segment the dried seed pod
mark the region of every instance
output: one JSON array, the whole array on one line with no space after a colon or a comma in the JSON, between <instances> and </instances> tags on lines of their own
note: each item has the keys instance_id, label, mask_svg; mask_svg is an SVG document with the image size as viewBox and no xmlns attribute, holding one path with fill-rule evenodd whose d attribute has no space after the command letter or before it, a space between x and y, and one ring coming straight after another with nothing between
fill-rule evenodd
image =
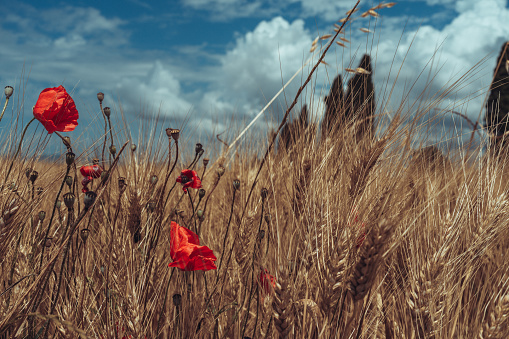
<instances>
[{"instance_id":1,"label":"dried seed pod","mask_svg":"<svg viewBox=\"0 0 509 339\"><path fill-rule=\"evenodd\" d=\"M111 110L110 107L105 107L103 110L103 111L105 115L105 116L109 118L111 114Z\"/></svg>"},{"instance_id":2,"label":"dried seed pod","mask_svg":"<svg viewBox=\"0 0 509 339\"><path fill-rule=\"evenodd\" d=\"M155 185L157 182L158 181L158 177L156 175L152 175L150 179L150 183L151 185Z\"/></svg>"},{"instance_id":3,"label":"dried seed pod","mask_svg":"<svg viewBox=\"0 0 509 339\"><path fill-rule=\"evenodd\" d=\"M234 180L233 181L233 187L235 190L239 190L240 188L240 180L236 179Z\"/></svg>"},{"instance_id":4,"label":"dried seed pod","mask_svg":"<svg viewBox=\"0 0 509 339\"><path fill-rule=\"evenodd\" d=\"M171 135L175 142L178 142L180 131L179 129L172 129L171 131Z\"/></svg>"},{"instance_id":5,"label":"dried seed pod","mask_svg":"<svg viewBox=\"0 0 509 339\"><path fill-rule=\"evenodd\" d=\"M87 228L80 230L80 236L83 242L86 242L89 236L90 232L91 231Z\"/></svg>"},{"instance_id":6,"label":"dried seed pod","mask_svg":"<svg viewBox=\"0 0 509 339\"><path fill-rule=\"evenodd\" d=\"M97 196L97 195L95 192L91 191L87 191L85 194L84 201L85 209L87 209L91 207L94 203Z\"/></svg>"},{"instance_id":7,"label":"dried seed pod","mask_svg":"<svg viewBox=\"0 0 509 339\"><path fill-rule=\"evenodd\" d=\"M69 151L69 152L66 153L66 163L69 167L70 166L74 163L75 158L75 154L74 153Z\"/></svg>"},{"instance_id":8,"label":"dried seed pod","mask_svg":"<svg viewBox=\"0 0 509 339\"><path fill-rule=\"evenodd\" d=\"M4 88L4 92L6 99L8 99L12 96L13 92L13 87L11 86L7 86Z\"/></svg>"},{"instance_id":9,"label":"dried seed pod","mask_svg":"<svg viewBox=\"0 0 509 339\"><path fill-rule=\"evenodd\" d=\"M101 104L104 99L104 93L100 92L98 94L97 92L97 97L99 102L100 102Z\"/></svg>"},{"instance_id":10,"label":"dried seed pod","mask_svg":"<svg viewBox=\"0 0 509 339\"><path fill-rule=\"evenodd\" d=\"M69 192L63 195L64 203L68 209L72 209L75 201L75 195L72 193Z\"/></svg>"},{"instance_id":11,"label":"dried seed pod","mask_svg":"<svg viewBox=\"0 0 509 339\"><path fill-rule=\"evenodd\" d=\"M114 157L117 151L116 147L113 145L111 145L109 149L110 152Z\"/></svg>"},{"instance_id":12,"label":"dried seed pod","mask_svg":"<svg viewBox=\"0 0 509 339\"><path fill-rule=\"evenodd\" d=\"M136 144L132 144L131 147L131 151L134 152L136 151L137 147L137 145Z\"/></svg>"},{"instance_id":13,"label":"dried seed pod","mask_svg":"<svg viewBox=\"0 0 509 339\"><path fill-rule=\"evenodd\" d=\"M38 172L36 171L32 171L30 175L29 179L32 183L32 184L37 180L38 176Z\"/></svg>"},{"instance_id":14,"label":"dried seed pod","mask_svg":"<svg viewBox=\"0 0 509 339\"><path fill-rule=\"evenodd\" d=\"M209 158L205 158L204 157L203 162L204 167L206 167L207 166L209 162Z\"/></svg>"},{"instance_id":15,"label":"dried seed pod","mask_svg":"<svg viewBox=\"0 0 509 339\"><path fill-rule=\"evenodd\" d=\"M268 190L266 188L262 188L261 191L261 195L262 201L265 201L266 197L267 199L268 194Z\"/></svg>"},{"instance_id":16,"label":"dried seed pod","mask_svg":"<svg viewBox=\"0 0 509 339\"><path fill-rule=\"evenodd\" d=\"M71 188L73 184L73 177L71 176L66 176L65 179L65 183L69 186L67 187Z\"/></svg>"},{"instance_id":17,"label":"dried seed pod","mask_svg":"<svg viewBox=\"0 0 509 339\"><path fill-rule=\"evenodd\" d=\"M174 306L178 307L179 306L181 305L182 297L180 294L174 294L173 297L172 296Z\"/></svg>"},{"instance_id":18,"label":"dried seed pod","mask_svg":"<svg viewBox=\"0 0 509 339\"><path fill-rule=\"evenodd\" d=\"M199 193L199 199L201 199L205 196L206 192L205 189L199 189L198 195Z\"/></svg>"},{"instance_id":19,"label":"dried seed pod","mask_svg":"<svg viewBox=\"0 0 509 339\"><path fill-rule=\"evenodd\" d=\"M46 238L45 239L44 246L47 247L51 247L52 243L52 238L50 237Z\"/></svg>"},{"instance_id":20,"label":"dried seed pod","mask_svg":"<svg viewBox=\"0 0 509 339\"><path fill-rule=\"evenodd\" d=\"M39 221L42 221L40 222L44 221L46 214L46 212L44 211L40 211L38 214Z\"/></svg>"}]
</instances>

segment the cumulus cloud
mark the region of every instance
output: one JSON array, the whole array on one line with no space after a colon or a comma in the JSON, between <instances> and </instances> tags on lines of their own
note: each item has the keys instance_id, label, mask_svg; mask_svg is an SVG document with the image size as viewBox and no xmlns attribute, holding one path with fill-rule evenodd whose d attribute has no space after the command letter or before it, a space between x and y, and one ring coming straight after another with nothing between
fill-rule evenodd
<instances>
[{"instance_id":1,"label":"cumulus cloud","mask_svg":"<svg viewBox=\"0 0 509 339\"><path fill-rule=\"evenodd\" d=\"M216 73L216 77L213 85L216 90L209 92L205 99L210 103L214 102L223 108L229 108L236 111L242 115L251 115L260 110L280 89L283 81L286 82L302 65L307 55L312 40L310 32L305 28L303 20L296 20L290 23L281 17L276 17L269 21L261 21L254 30L238 37L234 47L226 52L220 59L220 66ZM297 82L289 88L287 93L294 93L299 84Z\"/></svg>"}]
</instances>

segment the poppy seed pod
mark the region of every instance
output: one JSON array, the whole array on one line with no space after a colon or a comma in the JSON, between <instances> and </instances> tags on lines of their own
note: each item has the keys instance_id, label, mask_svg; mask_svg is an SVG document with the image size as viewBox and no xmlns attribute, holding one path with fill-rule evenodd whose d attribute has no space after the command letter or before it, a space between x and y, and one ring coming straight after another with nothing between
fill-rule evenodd
<instances>
[{"instance_id":1,"label":"poppy seed pod","mask_svg":"<svg viewBox=\"0 0 509 339\"><path fill-rule=\"evenodd\" d=\"M47 247L51 247L52 243L52 238L50 237L46 238L45 241L44 246Z\"/></svg>"},{"instance_id":2,"label":"poppy seed pod","mask_svg":"<svg viewBox=\"0 0 509 339\"><path fill-rule=\"evenodd\" d=\"M100 161L98 160L100 159L94 158L92 161L93 165L98 165Z\"/></svg>"},{"instance_id":3,"label":"poppy seed pod","mask_svg":"<svg viewBox=\"0 0 509 339\"><path fill-rule=\"evenodd\" d=\"M111 114L111 110L110 107L105 107L103 110L103 111L105 115L105 116L109 118Z\"/></svg>"},{"instance_id":4,"label":"poppy seed pod","mask_svg":"<svg viewBox=\"0 0 509 339\"><path fill-rule=\"evenodd\" d=\"M219 166L217 169L217 173L220 178L223 174L224 176L225 170L225 168L223 166Z\"/></svg>"},{"instance_id":5,"label":"poppy seed pod","mask_svg":"<svg viewBox=\"0 0 509 339\"><path fill-rule=\"evenodd\" d=\"M262 201L265 201L266 197L267 199L268 194L268 190L266 188L262 188L261 191L261 195Z\"/></svg>"},{"instance_id":6,"label":"poppy seed pod","mask_svg":"<svg viewBox=\"0 0 509 339\"><path fill-rule=\"evenodd\" d=\"M171 130L171 134L172 138L176 141L174 142L178 142L180 131L179 129L173 129Z\"/></svg>"},{"instance_id":7,"label":"poppy seed pod","mask_svg":"<svg viewBox=\"0 0 509 339\"><path fill-rule=\"evenodd\" d=\"M13 87L11 86L7 86L4 88L4 92L6 99L8 99L12 96L13 92Z\"/></svg>"},{"instance_id":8,"label":"poppy seed pod","mask_svg":"<svg viewBox=\"0 0 509 339\"><path fill-rule=\"evenodd\" d=\"M75 154L72 152L67 152L66 155L66 164L69 166L73 164L75 159Z\"/></svg>"},{"instance_id":9,"label":"poppy seed pod","mask_svg":"<svg viewBox=\"0 0 509 339\"><path fill-rule=\"evenodd\" d=\"M201 143L197 143L195 147L195 153L198 155L202 150L203 152L203 147Z\"/></svg>"},{"instance_id":10,"label":"poppy seed pod","mask_svg":"<svg viewBox=\"0 0 509 339\"><path fill-rule=\"evenodd\" d=\"M89 236L90 232L90 230L86 228L80 231L80 236L83 242L86 242Z\"/></svg>"},{"instance_id":11,"label":"poppy seed pod","mask_svg":"<svg viewBox=\"0 0 509 339\"><path fill-rule=\"evenodd\" d=\"M148 202L147 205L147 209L151 212L153 212L155 209L156 204L155 201L152 200Z\"/></svg>"},{"instance_id":12,"label":"poppy seed pod","mask_svg":"<svg viewBox=\"0 0 509 339\"><path fill-rule=\"evenodd\" d=\"M73 177L71 176L66 176L65 179L65 183L69 186L67 187L71 188L73 184Z\"/></svg>"},{"instance_id":13,"label":"poppy seed pod","mask_svg":"<svg viewBox=\"0 0 509 339\"><path fill-rule=\"evenodd\" d=\"M38 176L38 172L36 171L32 171L30 175L29 179L32 183L32 184L37 180Z\"/></svg>"},{"instance_id":14,"label":"poppy seed pod","mask_svg":"<svg viewBox=\"0 0 509 339\"><path fill-rule=\"evenodd\" d=\"M25 168L25 174L27 178L28 179L29 179L31 174L32 170L31 168L27 168L26 170Z\"/></svg>"},{"instance_id":15,"label":"poppy seed pod","mask_svg":"<svg viewBox=\"0 0 509 339\"><path fill-rule=\"evenodd\" d=\"M56 203L56 208L59 209L61 208L62 201L61 200L57 200Z\"/></svg>"},{"instance_id":16,"label":"poppy seed pod","mask_svg":"<svg viewBox=\"0 0 509 339\"><path fill-rule=\"evenodd\" d=\"M258 236L259 240L262 240L265 236L265 230L261 229L263 230L260 230Z\"/></svg>"},{"instance_id":17,"label":"poppy seed pod","mask_svg":"<svg viewBox=\"0 0 509 339\"><path fill-rule=\"evenodd\" d=\"M205 158L204 157L203 162L204 167L206 167L207 166L209 162L209 158Z\"/></svg>"},{"instance_id":18,"label":"poppy seed pod","mask_svg":"<svg viewBox=\"0 0 509 339\"><path fill-rule=\"evenodd\" d=\"M64 203L68 209L72 209L75 201L75 195L72 193L69 192L63 195Z\"/></svg>"},{"instance_id":19,"label":"poppy seed pod","mask_svg":"<svg viewBox=\"0 0 509 339\"><path fill-rule=\"evenodd\" d=\"M91 191L87 191L85 194L84 201L85 209L87 209L91 207L94 203L97 196L97 195L95 192Z\"/></svg>"},{"instance_id":20,"label":"poppy seed pod","mask_svg":"<svg viewBox=\"0 0 509 339\"><path fill-rule=\"evenodd\" d=\"M100 103L102 103L102 102L104 99L104 93L100 92L98 94L97 92L97 97Z\"/></svg>"},{"instance_id":21,"label":"poppy seed pod","mask_svg":"<svg viewBox=\"0 0 509 339\"><path fill-rule=\"evenodd\" d=\"M155 185L157 183L158 179L159 178L155 175L152 175L150 179L150 181L151 185Z\"/></svg>"},{"instance_id":22,"label":"poppy seed pod","mask_svg":"<svg viewBox=\"0 0 509 339\"><path fill-rule=\"evenodd\" d=\"M122 177L119 177L118 180L118 185L120 192L124 192L127 186L126 182L126 178Z\"/></svg>"},{"instance_id":23,"label":"poppy seed pod","mask_svg":"<svg viewBox=\"0 0 509 339\"><path fill-rule=\"evenodd\" d=\"M172 296L174 306L178 307L179 306L181 305L181 301L182 297L180 294L174 294L173 297Z\"/></svg>"},{"instance_id":24,"label":"poppy seed pod","mask_svg":"<svg viewBox=\"0 0 509 339\"><path fill-rule=\"evenodd\" d=\"M170 128L166 128L166 130L165 130L168 137L169 138L173 137L172 136L172 129Z\"/></svg>"},{"instance_id":25,"label":"poppy seed pod","mask_svg":"<svg viewBox=\"0 0 509 339\"><path fill-rule=\"evenodd\" d=\"M132 144L131 147L131 151L134 152L136 151L137 147L137 145L136 144Z\"/></svg>"},{"instance_id":26,"label":"poppy seed pod","mask_svg":"<svg viewBox=\"0 0 509 339\"><path fill-rule=\"evenodd\" d=\"M40 195L44 192L44 189L41 187L37 187L37 194Z\"/></svg>"},{"instance_id":27,"label":"poppy seed pod","mask_svg":"<svg viewBox=\"0 0 509 339\"><path fill-rule=\"evenodd\" d=\"M205 196L206 192L204 189L199 189L198 195L199 193L199 198L201 199Z\"/></svg>"},{"instance_id":28,"label":"poppy seed pod","mask_svg":"<svg viewBox=\"0 0 509 339\"><path fill-rule=\"evenodd\" d=\"M45 219L46 213L45 211L41 211L38 213L38 217L41 222Z\"/></svg>"},{"instance_id":29,"label":"poppy seed pod","mask_svg":"<svg viewBox=\"0 0 509 339\"><path fill-rule=\"evenodd\" d=\"M111 154L112 154L114 157L117 151L116 147L113 145L109 147L111 148L109 149Z\"/></svg>"},{"instance_id":30,"label":"poppy seed pod","mask_svg":"<svg viewBox=\"0 0 509 339\"><path fill-rule=\"evenodd\" d=\"M234 180L233 181L233 187L235 190L239 190L240 188L240 180L236 179Z\"/></svg>"}]
</instances>

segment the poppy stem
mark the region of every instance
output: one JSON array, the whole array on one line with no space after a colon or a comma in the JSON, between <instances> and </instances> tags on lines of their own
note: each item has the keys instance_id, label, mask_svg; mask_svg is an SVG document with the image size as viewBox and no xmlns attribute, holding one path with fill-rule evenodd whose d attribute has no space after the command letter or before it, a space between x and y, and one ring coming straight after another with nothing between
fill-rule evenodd
<instances>
[{"instance_id":1,"label":"poppy stem","mask_svg":"<svg viewBox=\"0 0 509 339\"><path fill-rule=\"evenodd\" d=\"M192 210L191 221L194 218L194 232L198 235L199 235L197 229L196 223L196 219L194 217L195 214L194 204L193 203L191 195L191 192L188 192L188 194Z\"/></svg>"},{"instance_id":2,"label":"poppy stem","mask_svg":"<svg viewBox=\"0 0 509 339\"><path fill-rule=\"evenodd\" d=\"M219 276L220 268L221 268L225 251L228 234L232 218L234 205L235 201L236 189L234 189L233 192L233 197L232 201L231 210L224 239L223 242L221 258L217 272L216 285L220 277Z\"/></svg>"},{"instance_id":3,"label":"poppy stem","mask_svg":"<svg viewBox=\"0 0 509 339\"><path fill-rule=\"evenodd\" d=\"M8 106L9 98L6 98L6 99L2 112L0 116L0 123L2 119L6 110L7 104Z\"/></svg>"},{"instance_id":4,"label":"poppy stem","mask_svg":"<svg viewBox=\"0 0 509 339\"><path fill-rule=\"evenodd\" d=\"M22 143L27 130L29 125L35 120L37 119L35 117L31 119L25 127L22 133L18 148L14 156L13 157L8 170L4 184L4 188L11 171L13 166L13 164L21 149Z\"/></svg>"}]
</instances>

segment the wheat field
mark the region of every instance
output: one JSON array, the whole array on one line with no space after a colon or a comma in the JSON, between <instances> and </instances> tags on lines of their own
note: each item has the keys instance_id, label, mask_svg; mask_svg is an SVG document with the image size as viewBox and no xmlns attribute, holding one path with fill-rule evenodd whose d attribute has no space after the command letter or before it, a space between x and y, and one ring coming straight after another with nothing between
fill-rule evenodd
<instances>
[{"instance_id":1,"label":"wheat field","mask_svg":"<svg viewBox=\"0 0 509 339\"><path fill-rule=\"evenodd\" d=\"M160 135L153 134L134 142L123 126L112 126L101 95L97 107L105 121L105 133L79 153L71 132L58 159L49 161L40 157L47 143L47 135L21 144L23 136L12 132L2 151L0 212L0 338L433 338L509 338L509 266L505 254L509 244L509 201L506 177L507 154L488 145L488 151L464 147L444 151L439 148L418 146L426 143L426 126L417 128L417 115L432 112L441 102L433 101L416 115L403 100L397 109L388 113L382 98L375 102L377 129L368 133L362 115L346 121L334 116L327 119L327 131L312 111L300 120L285 122L300 96L300 90L278 129L267 136L251 140L234 149L217 138L201 146L186 138L186 131L163 125ZM177 224L197 234L199 245L208 247L214 254L215 269L186 270L167 266L175 260L172 227ZM183 189L185 169L194 170L202 185ZM88 174L91 181L84 184L83 166L92 171L92 165L100 166L103 172ZM368 74L369 70L362 68L351 71Z\"/></svg>"}]
</instances>

